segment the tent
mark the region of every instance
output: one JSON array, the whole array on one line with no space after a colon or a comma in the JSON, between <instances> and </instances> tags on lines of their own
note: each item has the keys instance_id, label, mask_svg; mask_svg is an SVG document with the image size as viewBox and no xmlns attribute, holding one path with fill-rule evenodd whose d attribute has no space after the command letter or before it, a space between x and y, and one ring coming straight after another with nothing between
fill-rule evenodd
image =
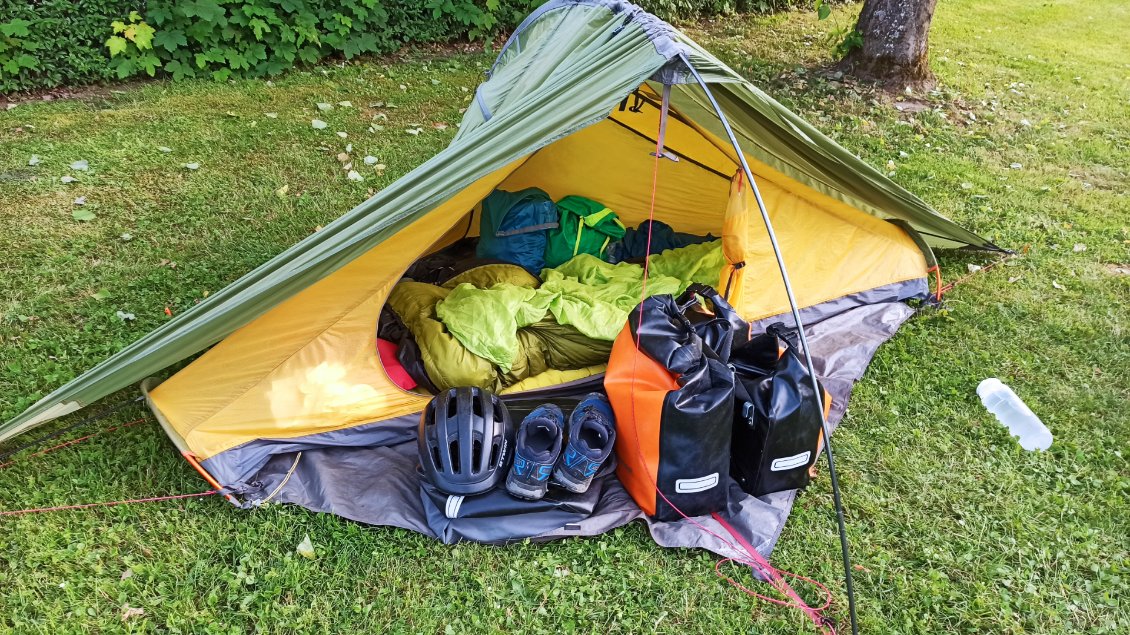
<instances>
[{"instance_id":1,"label":"tent","mask_svg":"<svg viewBox=\"0 0 1130 635\"><path fill-rule=\"evenodd\" d=\"M400 389L390 380L374 350L374 325L393 285L414 261L474 231L475 206L494 189L542 188L556 199L572 193L600 200L632 225L648 218L654 189L654 216L683 232L721 234L728 265L720 282L743 317L756 324L788 314L790 306L757 202L767 208L812 344L814 360L834 396L833 418L841 417L851 383L861 375L875 349L911 314L905 300L928 297L933 248L999 248L950 221L789 111L668 24L627 2L616 0L552 0L532 13L514 32L480 85L450 146L348 213L55 391L0 427L0 441L78 409L206 350L171 378L144 382L147 401L175 445L216 486L246 506L273 497L367 521L408 526L449 539L502 539L483 528L436 529L401 469L416 417L429 397ZM571 530L592 534L633 518L631 502L611 484L599 503L615 517ZM791 500L748 502L773 518L757 547L770 547ZM548 372L532 385L547 386L585 380L585 374ZM361 491L351 475L364 472L382 484L380 493ZM525 535L568 535L559 518ZM701 544L672 527L664 544Z\"/></svg>"}]
</instances>

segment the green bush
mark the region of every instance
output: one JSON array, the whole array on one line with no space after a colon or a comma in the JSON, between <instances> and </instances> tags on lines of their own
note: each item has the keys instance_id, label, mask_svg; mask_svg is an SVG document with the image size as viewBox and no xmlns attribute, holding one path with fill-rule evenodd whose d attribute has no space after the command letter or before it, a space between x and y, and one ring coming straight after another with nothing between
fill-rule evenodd
<instances>
[{"instance_id":1,"label":"green bush","mask_svg":"<svg viewBox=\"0 0 1130 635\"><path fill-rule=\"evenodd\" d=\"M651 12L667 20L680 19L719 15L741 12L750 12L767 13L780 11L792 8L810 5L810 0L637 0L637 4Z\"/></svg>"},{"instance_id":2,"label":"green bush","mask_svg":"<svg viewBox=\"0 0 1130 635\"><path fill-rule=\"evenodd\" d=\"M484 38L515 25L543 0L0 0L0 93L93 82L109 78L163 73L173 78L206 77L223 80L233 76L268 77L300 63L311 63L333 56L389 53L408 43ZM639 4L668 20L742 11L774 11L798 4L798 0L642 0Z\"/></svg>"},{"instance_id":3,"label":"green bush","mask_svg":"<svg viewBox=\"0 0 1130 635\"><path fill-rule=\"evenodd\" d=\"M0 0L0 93L4 93L69 84L79 85L111 77L104 45L111 22L144 5L143 0ZM9 32L13 23L26 25L27 34L14 36ZM22 63L11 64L11 60L25 55ZM18 41L13 48L13 39Z\"/></svg>"},{"instance_id":4,"label":"green bush","mask_svg":"<svg viewBox=\"0 0 1130 635\"><path fill-rule=\"evenodd\" d=\"M113 23L114 34L105 40L116 76L123 78L143 72L153 76L159 68L176 79L205 76L220 80L233 76L260 77L274 75L299 63L314 63L326 57L340 55L350 59L358 55L388 53L407 43L451 39L453 35L466 35L476 39L486 37L513 18L512 8L525 2L512 0L504 9L497 0L481 3L468 0L165 0L149 0L144 15ZM508 21L500 24L500 16Z\"/></svg>"}]
</instances>

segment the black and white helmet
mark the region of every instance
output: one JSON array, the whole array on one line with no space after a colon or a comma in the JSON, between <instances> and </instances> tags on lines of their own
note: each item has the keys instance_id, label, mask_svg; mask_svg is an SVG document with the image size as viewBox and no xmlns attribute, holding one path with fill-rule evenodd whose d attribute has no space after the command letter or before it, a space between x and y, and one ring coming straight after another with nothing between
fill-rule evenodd
<instances>
[{"instance_id":1,"label":"black and white helmet","mask_svg":"<svg viewBox=\"0 0 1130 635\"><path fill-rule=\"evenodd\" d=\"M505 476L514 432L510 416L505 405L492 391L474 387L450 388L432 398L422 413L418 430L418 445L421 468L425 477L441 491L455 495L472 495L485 492L496 486Z\"/></svg>"}]
</instances>

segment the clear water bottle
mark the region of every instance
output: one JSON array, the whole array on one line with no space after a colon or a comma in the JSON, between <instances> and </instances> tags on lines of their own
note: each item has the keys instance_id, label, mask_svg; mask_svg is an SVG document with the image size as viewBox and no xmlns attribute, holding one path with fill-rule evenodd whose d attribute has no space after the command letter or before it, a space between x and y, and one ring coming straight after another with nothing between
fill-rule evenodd
<instances>
[{"instance_id":1,"label":"clear water bottle","mask_svg":"<svg viewBox=\"0 0 1130 635\"><path fill-rule=\"evenodd\" d=\"M981 382L977 388L977 393L985 407L1004 425L1009 429L1011 435L1019 438L1020 445L1026 450L1048 450L1053 440L1051 432L1019 397L1006 385L996 378L989 378Z\"/></svg>"}]
</instances>

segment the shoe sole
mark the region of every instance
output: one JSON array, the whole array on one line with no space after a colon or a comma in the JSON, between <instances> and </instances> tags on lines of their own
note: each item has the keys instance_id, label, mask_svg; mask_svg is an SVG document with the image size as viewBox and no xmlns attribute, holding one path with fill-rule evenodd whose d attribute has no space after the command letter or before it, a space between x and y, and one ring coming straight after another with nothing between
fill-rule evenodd
<instances>
[{"instance_id":1,"label":"shoe sole","mask_svg":"<svg viewBox=\"0 0 1130 635\"><path fill-rule=\"evenodd\" d=\"M506 491L513 497L525 500L534 501L541 500L546 494L548 488L537 489L537 490L524 487L517 483L507 480L505 484Z\"/></svg>"},{"instance_id":2,"label":"shoe sole","mask_svg":"<svg viewBox=\"0 0 1130 635\"><path fill-rule=\"evenodd\" d=\"M563 472L554 470L551 479L552 483L565 489L573 493L581 494L587 492L592 482L591 478L583 482L574 481L568 475Z\"/></svg>"}]
</instances>

